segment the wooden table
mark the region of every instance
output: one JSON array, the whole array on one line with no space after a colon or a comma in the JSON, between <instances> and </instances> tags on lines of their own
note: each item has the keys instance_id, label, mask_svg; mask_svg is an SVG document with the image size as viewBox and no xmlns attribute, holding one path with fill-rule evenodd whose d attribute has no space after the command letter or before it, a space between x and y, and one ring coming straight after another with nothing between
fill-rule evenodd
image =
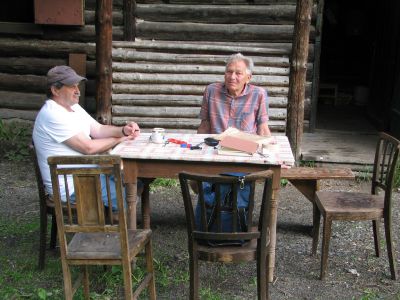
<instances>
[{"instance_id":1,"label":"wooden table","mask_svg":"<svg viewBox=\"0 0 400 300\"><path fill-rule=\"evenodd\" d=\"M201 150L191 150L187 148L182 148L177 144L154 144L149 141L149 134L143 133L138 139L122 143L112 150L111 154L120 155L123 161L124 182L126 183L128 219L128 225L130 229L136 229L136 219L137 185L138 177L147 179L156 178L177 178L180 172L185 171L208 174L212 173L217 174L230 171L241 172L252 172L270 169L274 171L273 188L273 194L271 204L270 233L270 246L268 252L268 279L272 282L275 262L276 229L277 219L277 199L280 183L281 166L286 168L294 165L294 158L286 136L276 136L276 146L272 147L266 155L238 156L218 155L216 149L203 145ZM191 134L167 134L167 138L172 138L182 140L194 145L198 144L211 135ZM150 204L147 190L142 198L143 228L150 228Z\"/></svg>"}]
</instances>

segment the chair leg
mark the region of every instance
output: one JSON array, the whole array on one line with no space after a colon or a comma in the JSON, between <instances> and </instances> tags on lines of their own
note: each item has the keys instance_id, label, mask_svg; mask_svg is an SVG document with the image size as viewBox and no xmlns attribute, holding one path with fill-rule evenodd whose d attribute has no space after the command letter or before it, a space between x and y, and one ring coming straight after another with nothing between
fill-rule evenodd
<instances>
[{"instance_id":1,"label":"chair leg","mask_svg":"<svg viewBox=\"0 0 400 300\"><path fill-rule=\"evenodd\" d=\"M122 263L123 276L124 284L125 299L131 299L133 298L133 294L132 287L133 289L132 280L132 267L130 262L124 260Z\"/></svg>"},{"instance_id":2,"label":"chair leg","mask_svg":"<svg viewBox=\"0 0 400 300\"><path fill-rule=\"evenodd\" d=\"M57 228L56 217L54 213L52 216L51 234L50 243L50 249L54 249L56 248L57 236Z\"/></svg>"},{"instance_id":3,"label":"chair leg","mask_svg":"<svg viewBox=\"0 0 400 300\"><path fill-rule=\"evenodd\" d=\"M47 212L41 208L40 213L40 232L39 251L39 260L38 267L41 271L42 270L44 269L45 261L46 249L47 229Z\"/></svg>"},{"instance_id":4,"label":"chair leg","mask_svg":"<svg viewBox=\"0 0 400 300\"><path fill-rule=\"evenodd\" d=\"M321 214L317 205L314 202L313 207L313 235L312 250L311 255L315 257L318 246L319 234L320 224L320 220Z\"/></svg>"},{"instance_id":5,"label":"chair leg","mask_svg":"<svg viewBox=\"0 0 400 300\"><path fill-rule=\"evenodd\" d=\"M72 280L70 267L63 259L62 261L63 276L64 282L64 289L65 299L68 300L73 300L74 291L73 290Z\"/></svg>"},{"instance_id":6,"label":"chair leg","mask_svg":"<svg viewBox=\"0 0 400 300\"><path fill-rule=\"evenodd\" d=\"M323 231L323 242L322 246L321 263L320 279L322 280L324 279L326 274L328 257L329 251L329 245L331 236L331 232L332 220L329 216L325 216L324 220Z\"/></svg>"},{"instance_id":7,"label":"chair leg","mask_svg":"<svg viewBox=\"0 0 400 300\"><path fill-rule=\"evenodd\" d=\"M189 299L194 300L200 299L199 298L199 287L198 260L194 252L190 251L189 259L190 277L190 295Z\"/></svg>"},{"instance_id":8,"label":"chair leg","mask_svg":"<svg viewBox=\"0 0 400 300\"><path fill-rule=\"evenodd\" d=\"M151 274L151 279L149 283L148 287L150 298L151 300L155 300L156 298L155 279L155 274L153 264L153 258L152 243L150 239L146 246L145 250L146 262L146 269L149 274Z\"/></svg>"},{"instance_id":9,"label":"chair leg","mask_svg":"<svg viewBox=\"0 0 400 300\"><path fill-rule=\"evenodd\" d=\"M86 265L84 266L82 266L83 276L83 288L84 296L86 300L90 300L89 285L89 273L88 266Z\"/></svg>"},{"instance_id":10,"label":"chair leg","mask_svg":"<svg viewBox=\"0 0 400 300\"><path fill-rule=\"evenodd\" d=\"M385 229L385 233L387 248L389 263L390 267L391 277L393 280L397 280L397 268L396 264L395 253L393 250L392 228L391 219L387 220L387 218L385 218L384 223Z\"/></svg>"},{"instance_id":11,"label":"chair leg","mask_svg":"<svg viewBox=\"0 0 400 300\"><path fill-rule=\"evenodd\" d=\"M373 230L374 243L375 249L375 253L377 257L380 257L380 248L379 244L380 240L380 228L379 221L381 220L377 219L379 220L372 220Z\"/></svg>"}]
</instances>

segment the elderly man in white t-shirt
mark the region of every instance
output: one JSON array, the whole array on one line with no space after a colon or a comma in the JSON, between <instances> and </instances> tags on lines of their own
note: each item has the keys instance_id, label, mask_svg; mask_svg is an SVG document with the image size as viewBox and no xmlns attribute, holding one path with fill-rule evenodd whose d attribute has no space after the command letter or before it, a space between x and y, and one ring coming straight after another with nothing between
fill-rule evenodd
<instances>
[{"instance_id":1,"label":"elderly man in white t-shirt","mask_svg":"<svg viewBox=\"0 0 400 300\"><path fill-rule=\"evenodd\" d=\"M54 155L78 155L103 153L123 141L136 138L140 133L139 125L133 122L121 127L100 124L87 113L79 104L80 91L78 85L82 81L87 79L78 75L73 69L67 66L56 66L47 72L48 99L39 112L36 119L33 132L33 139L42 176L47 192L52 193L52 189L50 173L47 158ZM72 182L68 183L69 191L73 190ZM115 199L113 199L113 210L116 206ZM60 192L65 195L65 191Z\"/></svg>"}]
</instances>

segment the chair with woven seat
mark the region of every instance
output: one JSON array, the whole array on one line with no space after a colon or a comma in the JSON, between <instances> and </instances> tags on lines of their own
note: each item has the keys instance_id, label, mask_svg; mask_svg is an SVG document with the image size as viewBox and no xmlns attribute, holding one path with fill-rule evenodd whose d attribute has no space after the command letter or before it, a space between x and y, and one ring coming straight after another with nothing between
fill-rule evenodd
<instances>
[{"instance_id":1,"label":"chair with woven seat","mask_svg":"<svg viewBox=\"0 0 400 300\"><path fill-rule=\"evenodd\" d=\"M55 214L54 207L54 203L51 196L46 192L41 173L39 167L35 149L32 143L30 146L30 152L31 156L34 166L39 197L40 226L39 257L38 263L38 267L40 270L44 269L45 264L48 224L47 226L48 218L49 214L51 218L51 231L49 249L55 249L56 245L57 231L57 227Z\"/></svg>"},{"instance_id":2,"label":"chair with woven seat","mask_svg":"<svg viewBox=\"0 0 400 300\"><path fill-rule=\"evenodd\" d=\"M190 268L190 299L199 299L199 272L198 265L200 260L212 262L235 263L257 261L257 285L258 299L269 299L267 276L267 252L269 244L269 235L270 203L272 192L272 171L263 171L245 175L245 183L250 185L249 205L245 215L247 219L247 229L243 230L243 226L239 226L238 201L238 189L243 182L236 177L217 175L206 175L183 172L179 174L180 183L184 202L187 227ZM221 197L222 185L231 187L232 214L230 227L233 232L223 232L222 219L223 209L221 205ZM216 226L211 228L206 221L210 219L202 187L205 182L214 185L216 204L212 214L213 222ZM262 180L264 184L260 210L257 215L255 208L255 189L257 180ZM196 228L195 208L192 204L198 201L200 208L200 229ZM198 195L191 193L190 185L197 184ZM252 226L254 221L259 226ZM219 247L212 245L220 243ZM232 245L239 241L238 245Z\"/></svg>"},{"instance_id":3,"label":"chair with woven seat","mask_svg":"<svg viewBox=\"0 0 400 300\"><path fill-rule=\"evenodd\" d=\"M380 243L379 224L383 218L385 232L387 249L391 275L391 279L397 279L396 263L393 245L392 228L392 191L395 172L398 159L400 141L385 133L380 133L375 155L372 178L371 189L371 193L330 191L320 191L316 193L317 217L317 222L318 226L314 230L313 245L318 245L320 216L323 215L323 239L321 253L321 265L320 278L324 279L326 274L332 221L364 221L371 220L373 232L376 256L380 257L379 241ZM312 254L316 254L316 247L313 247Z\"/></svg>"},{"instance_id":4,"label":"chair with woven seat","mask_svg":"<svg viewBox=\"0 0 400 300\"><path fill-rule=\"evenodd\" d=\"M84 155L80 156L55 156L47 158L50 168L55 208L64 282L65 299L72 299L77 287L83 282L83 291L85 298L89 300L89 265L122 265L125 299L136 299L147 287L149 299L156 299L151 237L153 232L149 229L137 230L128 230L126 220L124 201L122 194L121 161L120 156L104 155ZM132 290L132 264L143 250L145 254L146 273L143 279L138 285L135 291ZM105 212L101 189L103 178L107 192L106 200L110 208L112 204L111 195L116 193L118 212L118 222L113 221L111 209ZM75 217L69 205L72 201L69 184L65 184L66 188L62 188L63 184L68 182L72 178L74 188L74 201L76 212ZM71 266L81 266L81 272L73 284L71 273ZM65 201L68 209L62 209ZM115 184L112 184L111 177L113 177Z\"/></svg>"}]
</instances>

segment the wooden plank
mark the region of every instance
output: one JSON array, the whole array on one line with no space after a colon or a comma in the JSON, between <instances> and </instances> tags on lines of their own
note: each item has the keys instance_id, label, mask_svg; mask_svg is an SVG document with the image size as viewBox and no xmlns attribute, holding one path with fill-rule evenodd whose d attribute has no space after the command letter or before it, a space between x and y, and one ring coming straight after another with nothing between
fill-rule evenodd
<instances>
[{"instance_id":1,"label":"wooden plank","mask_svg":"<svg viewBox=\"0 0 400 300\"><path fill-rule=\"evenodd\" d=\"M208 74L190 74L190 77L186 74L163 74L135 73L129 73L113 72L112 79L114 83L133 83L137 84L142 83L165 84L167 83L174 84L197 84L204 85L223 80L223 77L220 75ZM290 77L286 76L253 75L251 81L254 85L272 86L288 86Z\"/></svg>"},{"instance_id":2,"label":"wooden plank","mask_svg":"<svg viewBox=\"0 0 400 300\"><path fill-rule=\"evenodd\" d=\"M123 48L146 49L146 50L153 49L157 49L157 51L164 49L170 49L166 52L187 52L202 53L213 52L211 54L217 54L225 52L232 53L241 52L248 55L252 53L252 55L257 55L257 53L263 53L269 49L276 49L282 52L283 55L290 55L292 50L292 45L291 41L283 42L271 42L239 41L232 42L228 41L171 41L155 40L141 39L134 42L114 41L112 45L116 48ZM313 55L313 47L309 47L309 56L312 60ZM197 51L195 47L200 47L201 51ZM222 46L220 50L217 49ZM233 50L228 50L230 48Z\"/></svg>"},{"instance_id":3,"label":"wooden plank","mask_svg":"<svg viewBox=\"0 0 400 300\"><path fill-rule=\"evenodd\" d=\"M145 61L174 63L197 64L205 64L210 65L214 64L225 65L227 57L226 55L210 55L188 54L183 55L179 54L171 53L142 52L132 50L120 49L112 49L112 55L113 61L125 61L130 62ZM289 57L271 57L273 56L264 57L250 56L256 66L262 66L289 67Z\"/></svg>"},{"instance_id":4,"label":"wooden plank","mask_svg":"<svg viewBox=\"0 0 400 300\"><path fill-rule=\"evenodd\" d=\"M334 179L354 179L355 175L350 168L329 168L323 167L325 168L319 167L314 168L306 167L295 167L288 169L281 169L281 177L290 180L311 180Z\"/></svg>"},{"instance_id":5,"label":"wooden plank","mask_svg":"<svg viewBox=\"0 0 400 300\"><path fill-rule=\"evenodd\" d=\"M145 118L129 117L123 116L125 117L112 117L112 124L119 126L126 124L126 122L133 121L137 122L141 128L151 128L160 127L168 129L191 129L196 130L200 124L200 119L184 118ZM281 132L285 130L286 122L281 120L269 120L269 126L272 131Z\"/></svg>"},{"instance_id":6,"label":"wooden plank","mask_svg":"<svg viewBox=\"0 0 400 300\"><path fill-rule=\"evenodd\" d=\"M135 63L117 62L113 62L112 66L114 72L129 72L133 73L137 72L142 73L168 73L181 74L179 73L188 74L224 74L225 70L225 66L207 65L181 64L176 64L168 63L164 64L156 63ZM285 67L270 67L267 66L263 67L254 67L253 72L254 75L289 75L289 68ZM1 66L1 60L0 62L0 68Z\"/></svg>"},{"instance_id":7,"label":"wooden plank","mask_svg":"<svg viewBox=\"0 0 400 300\"><path fill-rule=\"evenodd\" d=\"M0 73L7 73L18 74L23 75L24 74L45 75L51 67L58 65L67 65L67 59L49 58L25 57L0 57Z\"/></svg>"},{"instance_id":8,"label":"wooden plank","mask_svg":"<svg viewBox=\"0 0 400 300\"><path fill-rule=\"evenodd\" d=\"M266 25L232 24L203 24L196 23L150 22L144 21L137 24L137 38L168 40L177 40L188 41L192 40L215 41L219 41L223 40L228 41L290 41L293 36L293 25ZM309 34L313 37L313 31Z\"/></svg>"},{"instance_id":9,"label":"wooden plank","mask_svg":"<svg viewBox=\"0 0 400 300\"><path fill-rule=\"evenodd\" d=\"M188 51L191 50L202 53L205 50L210 49L211 51L234 52L238 50L258 53L258 51L264 52L265 51L271 51L268 49L274 49L283 51L284 54L290 54L291 50L291 42L271 42L239 41L235 42L225 41L170 41L143 39L138 39L133 42L119 41L113 41L113 48L118 48L152 49L157 49L159 50L164 49L173 50L171 49L179 50L179 49ZM202 51L198 51L196 47L200 47Z\"/></svg>"},{"instance_id":10,"label":"wooden plank","mask_svg":"<svg viewBox=\"0 0 400 300\"><path fill-rule=\"evenodd\" d=\"M202 95L204 91L205 87L204 85L186 85L164 84L130 84L114 83L112 86L113 93L117 94L121 93L124 94L128 93L137 94L171 94L194 95ZM288 87L269 87L267 88L269 96L287 96L288 92Z\"/></svg>"},{"instance_id":11,"label":"wooden plank","mask_svg":"<svg viewBox=\"0 0 400 300\"><path fill-rule=\"evenodd\" d=\"M311 29L311 15L313 4L313 0L306 0L302 1L298 1L297 4L295 30L296 34L293 41L293 50L290 71L290 83L288 99L288 111L287 134L296 161L300 158L301 148L301 139L303 134L304 110L305 87L307 67L307 63L309 40Z\"/></svg>"},{"instance_id":12,"label":"wooden plank","mask_svg":"<svg viewBox=\"0 0 400 300\"><path fill-rule=\"evenodd\" d=\"M34 121L38 112L39 111L33 110L19 110L3 108L0 108L0 119L21 119L23 120Z\"/></svg>"},{"instance_id":13,"label":"wooden plank","mask_svg":"<svg viewBox=\"0 0 400 300\"><path fill-rule=\"evenodd\" d=\"M0 88L16 91L27 91L35 93L36 92L42 92L46 90L46 76L28 75L22 75L12 74L0 73Z\"/></svg>"},{"instance_id":14,"label":"wooden plank","mask_svg":"<svg viewBox=\"0 0 400 300\"><path fill-rule=\"evenodd\" d=\"M91 44L76 42L58 41L54 41L31 39L20 39L4 38L0 38L0 55L4 56L8 56L15 57L17 52L19 56L40 57L53 58L66 57L70 53L86 53L90 59L95 59L95 44Z\"/></svg>"},{"instance_id":15,"label":"wooden plank","mask_svg":"<svg viewBox=\"0 0 400 300\"><path fill-rule=\"evenodd\" d=\"M112 105L112 115L115 116L147 117L156 117L168 118L172 117L179 118L198 118L200 111L200 107L187 107L165 106L126 106ZM286 118L286 109L280 108L269 108L269 118L272 120L281 120Z\"/></svg>"},{"instance_id":16,"label":"wooden plank","mask_svg":"<svg viewBox=\"0 0 400 300\"><path fill-rule=\"evenodd\" d=\"M112 0L98 0L96 3L96 29L96 75L97 73L96 82L96 94L97 104L96 117L99 122L103 124L111 124L111 97L112 91L111 87L112 81L112 62L111 57L112 39Z\"/></svg>"},{"instance_id":17,"label":"wooden plank","mask_svg":"<svg viewBox=\"0 0 400 300\"><path fill-rule=\"evenodd\" d=\"M293 5L237 5L233 6L221 5L175 5L171 4L167 5L163 4L138 4L137 9L137 14L138 18L146 21L167 22L205 22L205 15L208 23L225 24L241 23L244 24L293 24L294 20L296 7Z\"/></svg>"},{"instance_id":18,"label":"wooden plank","mask_svg":"<svg viewBox=\"0 0 400 300\"><path fill-rule=\"evenodd\" d=\"M44 102L47 98L45 93L39 94L41 93L26 93L18 92L4 91L0 91L0 107L14 109L38 110L40 109Z\"/></svg>"},{"instance_id":19,"label":"wooden plank","mask_svg":"<svg viewBox=\"0 0 400 300\"><path fill-rule=\"evenodd\" d=\"M202 102L202 95L181 95L143 94L112 94L112 101L113 105L138 106L161 106L165 105L172 106L200 106ZM275 107L286 108L287 102L287 97L280 96L274 97L268 96L269 107Z\"/></svg>"},{"instance_id":20,"label":"wooden plank","mask_svg":"<svg viewBox=\"0 0 400 300\"><path fill-rule=\"evenodd\" d=\"M112 14L113 22L113 26L120 26L122 27L124 23L123 19L123 15L122 11L119 11L113 10ZM85 16L85 24L88 25L94 25L95 23L95 10L93 10L86 8L84 18Z\"/></svg>"}]
</instances>

